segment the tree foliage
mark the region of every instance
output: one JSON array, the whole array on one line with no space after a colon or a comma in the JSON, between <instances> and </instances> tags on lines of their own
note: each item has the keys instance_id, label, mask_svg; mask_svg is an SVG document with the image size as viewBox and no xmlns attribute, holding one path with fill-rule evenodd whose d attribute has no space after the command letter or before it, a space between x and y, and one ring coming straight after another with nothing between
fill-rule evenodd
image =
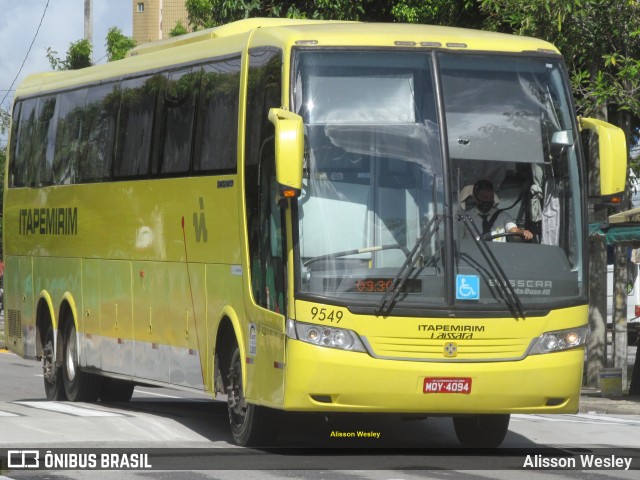
<instances>
[{"instance_id":1,"label":"tree foliage","mask_svg":"<svg viewBox=\"0 0 640 480\"><path fill-rule=\"evenodd\" d=\"M4 136L8 131L10 120L10 113L6 110L0 106L0 135Z\"/></svg>"},{"instance_id":2,"label":"tree foliage","mask_svg":"<svg viewBox=\"0 0 640 480\"><path fill-rule=\"evenodd\" d=\"M179 19L173 29L169 32L169 36L172 37L183 35L188 33L188 29L184 26L180 20Z\"/></svg>"},{"instance_id":3,"label":"tree foliage","mask_svg":"<svg viewBox=\"0 0 640 480\"><path fill-rule=\"evenodd\" d=\"M267 0L186 0L185 5L187 9L189 25L195 30L213 27L245 18L256 17L305 18L312 19L393 21L394 17L391 11L393 3L380 0L285 0L276 2Z\"/></svg>"},{"instance_id":4,"label":"tree foliage","mask_svg":"<svg viewBox=\"0 0 640 480\"><path fill-rule=\"evenodd\" d=\"M479 10L479 2L472 0L432 0L428 1L418 0L399 0L394 3L391 9L394 19L400 22L427 24L448 25L461 27L476 28L481 28L485 17Z\"/></svg>"},{"instance_id":5,"label":"tree foliage","mask_svg":"<svg viewBox=\"0 0 640 480\"><path fill-rule=\"evenodd\" d=\"M121 59L125 57L126 53L135 47L136 43L134 39L123 34L120 28L113 26L108 30L105 43L107 54L107 58L109 62Z\"/></svg>"},{"instance_id":6,"label":"tree foliage","mask_svg":"<svg viewBox=\"0 0 640 480\"><path fill-rule=\"evenodd\" d=\"M46 56L53 70L75 70L91 66L92 46L90 42L86 39L82 39L71 43L67 52L65 60L61 60L57 55L58 52L51 49L52 48L48 46Z\"/></svg>"}]
</instances>

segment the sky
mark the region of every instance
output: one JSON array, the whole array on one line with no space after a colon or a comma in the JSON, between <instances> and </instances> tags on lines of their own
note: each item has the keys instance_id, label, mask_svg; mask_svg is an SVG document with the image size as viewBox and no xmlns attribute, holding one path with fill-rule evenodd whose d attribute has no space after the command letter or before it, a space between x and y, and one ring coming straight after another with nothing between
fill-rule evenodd
<instances>
[{"instance_id":1,"label":"sky","mask_svg":"<svg viewBox=\"0 0 640 480\"><path fill-rule=\"evenodd\" d=\"M57 52L57 58L64 59L70 44L84 37L84 0L0 0L0 101L4 98L9 89L13 90L29 74L52 70L45 54L48 47ZM105 39L108 29L114 26L119 27L125 35L132 36L132 0L93 0L93 27L94 63L106 63ZM6 109L10 108L14 92L10 90L2 106ZM46 7L46 12L33 46L29 50ZM19 76L12 87L11 85L17 74ZM26 60L19 75L18 74L26 56Z\"/></svg>"}]
</instances>

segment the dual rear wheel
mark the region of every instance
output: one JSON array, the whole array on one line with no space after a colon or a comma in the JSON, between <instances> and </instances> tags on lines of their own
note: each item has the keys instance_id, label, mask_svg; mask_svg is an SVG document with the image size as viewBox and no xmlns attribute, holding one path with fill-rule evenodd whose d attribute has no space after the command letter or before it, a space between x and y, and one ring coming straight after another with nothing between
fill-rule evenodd
<instances>
[{"instance_id":1,"label":"dual rear wheel","mask_svg":"<svg viewBox=\"0 0 640 480\"><path fill-rule=\"evenodd\" d=\"M44 378L44 385L47 400L57 401L66 400L77 402L94 402L100 399L105 402L125 402L131 399L134 388L134 383L130 382L108 378L104 378L81 370L78 363L79 354L76 329L73 321L66 321L61 334L62 345L57 347L62 349L62 362L56 361L53 326L49 325L44 337L42 362Z\"/></svg>"}]
</instances>

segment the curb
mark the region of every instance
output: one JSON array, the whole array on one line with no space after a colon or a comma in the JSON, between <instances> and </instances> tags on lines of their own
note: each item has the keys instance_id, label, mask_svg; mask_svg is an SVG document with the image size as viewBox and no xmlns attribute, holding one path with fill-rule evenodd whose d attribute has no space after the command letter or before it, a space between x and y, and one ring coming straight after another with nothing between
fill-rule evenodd
<instances>
[{"instance_id":1,"label":"curb","mask_svg":"<svg viewBox=\"0 0 640 480\"><path fill-rule=\"evenodd\" d=\"M581 392L579 413L597 413L612 414L635 415L640 415L640 395L631 395L625 394L618 396L602 395L601 390L593 388L583 388Z\"/></svg>"}]
</instances>

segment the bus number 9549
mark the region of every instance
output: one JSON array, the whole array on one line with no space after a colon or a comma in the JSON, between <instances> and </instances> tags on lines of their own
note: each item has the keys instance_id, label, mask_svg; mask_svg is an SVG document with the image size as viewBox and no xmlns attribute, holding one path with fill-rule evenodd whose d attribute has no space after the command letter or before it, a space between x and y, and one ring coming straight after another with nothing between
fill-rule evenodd
<instances>
[{"instance_id":1,"label":"bus number 9549","mask_svg":"<svg viewBox=\"0 0 640 480\"><path fill-rule=\"evenodd\" d=\"M339 310L328 309L324 308L312 307L311 310L312 319L316 320L334 322L339 323L343 316L343 312Z\"/></svg>"}]
</instances>

